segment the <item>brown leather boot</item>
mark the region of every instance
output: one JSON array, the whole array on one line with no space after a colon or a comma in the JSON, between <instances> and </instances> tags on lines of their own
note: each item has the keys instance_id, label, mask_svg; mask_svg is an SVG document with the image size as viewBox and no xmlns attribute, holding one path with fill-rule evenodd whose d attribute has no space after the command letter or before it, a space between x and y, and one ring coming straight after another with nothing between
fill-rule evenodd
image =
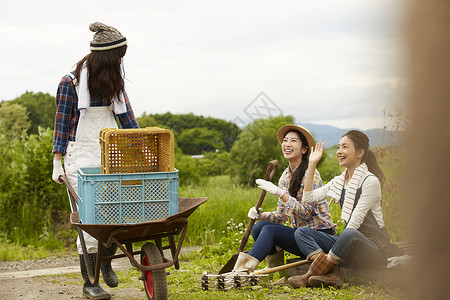
<instances>
[{"instance_id":1,"label":"brown leather boot","mask_svg":"<svg viewBox=\"0 0 450 300\"><path fill-rule=\"evenodd\" d=\"M335 265L331 262L327 260L326 256L322 251L314 260L308 270L306 274L303 275L293 276L288 279L288 283L289 282L293 288L305 287L309 286L308 279L312 276L320 275L324 275L330 272Z\"/></svg>"},{"instance_id":2,"label":"brown leather boot","mask_svg":"<svg viewBox=\"0 0 450 300\"><path fill-rule=\"evenodd\" d=\"M331 272L325 275L311 276L308 280L309 285L312 287L327 287L332 286L340 288L342 287L344 283L341 277L339 265L335 265L331 271Z\"/></svg>"}]
</instances>

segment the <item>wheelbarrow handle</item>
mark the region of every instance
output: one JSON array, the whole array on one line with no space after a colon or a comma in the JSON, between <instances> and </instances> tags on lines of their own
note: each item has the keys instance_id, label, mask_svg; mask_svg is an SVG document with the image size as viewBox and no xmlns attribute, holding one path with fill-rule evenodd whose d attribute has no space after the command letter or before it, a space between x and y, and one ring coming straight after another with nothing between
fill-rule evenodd
<instances>
[{"instance_id":1,"label":"wheelbarrow handle","mask_svg":"<svg viewBox=\"0 0 450 300\"><path fill-rule=\"evenodd\" d=\"M242 252L247 242L252 228L255 222L255 219L250 219L249 223L242 239L237 253ZM265 180L270 181L271 181L275 173L277 168L278 162L277 160L272 160L274 161L269 162L266 171L266 175ZM266 190L262 190L259 197L255 207L258 210L261 206L263 201L266 194Z\"/></svg>"},{"instance_id":2,"label":"wheelbarrow handle","mask_svg":"<svg viewBox=\"0 0 450 300\"><path fill-rule=\"evenodd\" d=\"M67 177L62 175L60 177L59 175L59 180L63 181L65 184L69 193L69 197L71 202L72 213L73 212L77 211L78 197L77 193L75 191L71 185Z\"/></svg>"}]
</instances>

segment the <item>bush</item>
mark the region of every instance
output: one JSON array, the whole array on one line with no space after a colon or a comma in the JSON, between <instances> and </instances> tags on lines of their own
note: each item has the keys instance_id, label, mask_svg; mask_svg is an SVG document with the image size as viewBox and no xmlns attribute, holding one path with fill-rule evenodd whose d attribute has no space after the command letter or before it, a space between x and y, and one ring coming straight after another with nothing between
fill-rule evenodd
<instances>
[{"instance_id":1,"label":"bush","mask_svg":"<svg viewBox=\"0 0 450 300\"><path fill-rule=\"evenodd\" d=\"M179 185L201 184L206 175L203 169L198 167L198 160L193 158L189 155L184 154L180 153L175 154L175 168L180 172L178 173L179 179Z\"/></svg>"},{"instance_id":2,"label":"bush","mask_svg":"<svg viewBox=\"0 0 450 300\"><path fill-rule=\"evenodd\" d=\"M64 187L53 182L51 178L53 154L51 154L53 130L40 128L38 134L29 135L24 132L20 138L14 139L7 139L4 133L0 133L0 156L2 154L0 180L0 213L2 217L0 221L0 230L4 238L22 244L32 243L39 244L45 243L52 244L51 240L55 240L53 234L53 219L62 219L61 212L70 212L67 200L67 195Z\"/></svg>"},{"instance_id":3,"label":"bush","mask_svg":"<svg viewBox=\"0 0 450 300\"><path fill-rule=\"evenodd\" d=\"M235 176L239 184L250 185L254 185L254 180L258 178L264 178L266 171L268 162L277 159L280 164L276 175L273 181L277 183L277 179L281 174L287 163L284 158L276 135L279 128L284 125L294 123L293 116L280 116L266 119L258 119L246 126L231 149L231 157L232 169L231 174Z\"/></svg>"},{"instance_id":4,"label":"bush","mask_svg":"<svg viewBox=\"0 0 450 300\"><path fill-rule=\"evenodd\" d=\"M392 240L397 241L408 239L410 238L411 233L409 229L412 225L410 222L411 218L409 217L412 207L408 205L408 199L405 198L405 189L406 185L405 181L408 176L405 176L406 154L404 147L388 147L380 149L375 149L375 153L379 164L385 176L385 182L382 188L382 209L386 228Z\"/></svg>"},{"instance_id":5,"label":"bush","mask_svg":"<svg viewBox=\"0 0 450 300\"><path fill-rule=\"evenodd\" d=\"M199 160L199 168L203 169L202 173L208 176L219 175L224 175L229 173L230 169L231 156L229 152L223 151L218 152L211 152L205 153L203 158Z\"/></svg>"},{"instance_id":6,"label":"bush","mask_svg":"<svg viewBox=\"0 0 450 300\"><path fill-rule=\"evenodd\" d=\"M324 183L328 182L336 176L341 174L344 170L346 168L339 166L338 160L336 156L336 152L337 146L333 146L333 147L324 150L324 152L322 158L318 164L317 168L320 173L322 179Z\"/></svg>"}]
</instances>

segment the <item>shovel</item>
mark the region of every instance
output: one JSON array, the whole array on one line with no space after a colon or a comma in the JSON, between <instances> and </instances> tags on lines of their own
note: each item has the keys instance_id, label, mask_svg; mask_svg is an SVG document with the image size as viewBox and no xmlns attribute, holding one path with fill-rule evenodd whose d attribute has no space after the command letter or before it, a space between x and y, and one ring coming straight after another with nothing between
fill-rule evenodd
<instances>
[{"instance_id":1,"label":"shovel","mask_svg":"<svg viewBox=\"0 0 450 300\"><path fill-rule=\"evenodd\" d=\"M247 242L252 228L255 222L255 219L250 219L249 223L242 239L237 253L232 255L232 256L222 269L219 272L219 274L231 272L237 260L239 253L242 252ZM266 172L265 180L271 181L275 173L277 168L278 162L277 160L272 160L274 161L269 162ZM266 192L265 190L262 190L259 197L255 207L258 211L261 206L265 196Z\"/></svg>"}]
</instances>

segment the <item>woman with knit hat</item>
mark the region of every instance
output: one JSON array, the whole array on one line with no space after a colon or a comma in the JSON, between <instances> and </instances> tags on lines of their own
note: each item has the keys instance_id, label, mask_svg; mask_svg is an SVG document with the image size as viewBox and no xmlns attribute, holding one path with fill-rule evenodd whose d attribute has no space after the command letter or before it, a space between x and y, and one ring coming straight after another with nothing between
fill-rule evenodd
<instances>
[{"instance_id":1,"label":"woman with knit hat","mask_svg":"<svg viewBox=\"0 0 450 300\"><path fill-rule=\"evenodd\" d=\"M261 220L252 227L252 236L256 242L248 254L240 252L233 270L238 273L243 271L252 272L262 260L266 259L268 268L275 267L284 263L284 250L299 256L304 255L295 242L294 233L296 228L304 226L330 234L336 234L336 225L332 222L327 201L322 201L312 204L302 202L303 187L305 180L305 173L308 167L308 156L314 143L313 137L305 127L291 124L280 127L277 136L283 155L289 164L280 177L278 186L268 181L261 179L256 180L258 187L279 197L277 211L267 212L257 211L255 207L250 208L248 218ZM314 167L309 174L315 189L323 185L318 171ZM292 227L281 225L290 219Z\"/></svg>"},{"instance_id":2,"label":"woman with knit hat","mask_svg":"<svg viewBox=\"0 0 450 300\"><path fill-rule=\"evenodd\" d=\"M53 150L54 155L52 179L58 183L62 183L60 176L66 176L73 188L77 192L77 170L82 167L101 167L101 153L99 141L99 133L102 128L117 128L116 118L122 128L138 128L124 85L122 61L127 49L127 40L116 28L97 22L90 24L89 28L94 34L90 47L91 52L78 62L74 71L64 76L59 83L56 99L56 113L54 127ZM79 238L77 238L77 246L79 254L81 271L84 281L83 294L90 299L110 299L111 295L98 284L92 285L89 280ZM104 281L110 288L118 285L117 276L111 267L111 261L101 262L101 269ZM95 265L98 241L88 234L84 233L89 260L88 264L92 272ZM118 247L114 246L105 249L104 256L113 255ZM64 171L61 160L64 156ZM71 207L72 211L77 208Z\"/></svg>"},{"instance_id":3,"label":"woman with knit hat","mask_svg":"<svg viewBox=\"0 0 450 300\"><path fill-rule=\"evenodd\" d=\"M313 150L309 158L309 164L303 194L303 201L312 204L322 201L326 198L333 198L339 201L342 209L341 218L346 222L346 226L339 236L330 235L322 232L313 231L308 228L298 228L295 233L295 238L298 246L312 263L307 273L303 275L289 277L288 282L295 288L310 286L316 287L325 286L342 286L342 282L339 269L339 264L343 263L347 265L360 267L385 264L388 257L400 255L398 247L391 244L389 236L384 226L383 215L381 209L381 186L384 180L384 175L378 165L375 155L369 148L369 139L363 132L352 130L345 134L339 142L336 154L340 165L346 167L342 174L334 178L322 188L313 190L313 181L308 178L321 158L323 151L323 143L319 142Z\"/></svg>"}]
</instances>

